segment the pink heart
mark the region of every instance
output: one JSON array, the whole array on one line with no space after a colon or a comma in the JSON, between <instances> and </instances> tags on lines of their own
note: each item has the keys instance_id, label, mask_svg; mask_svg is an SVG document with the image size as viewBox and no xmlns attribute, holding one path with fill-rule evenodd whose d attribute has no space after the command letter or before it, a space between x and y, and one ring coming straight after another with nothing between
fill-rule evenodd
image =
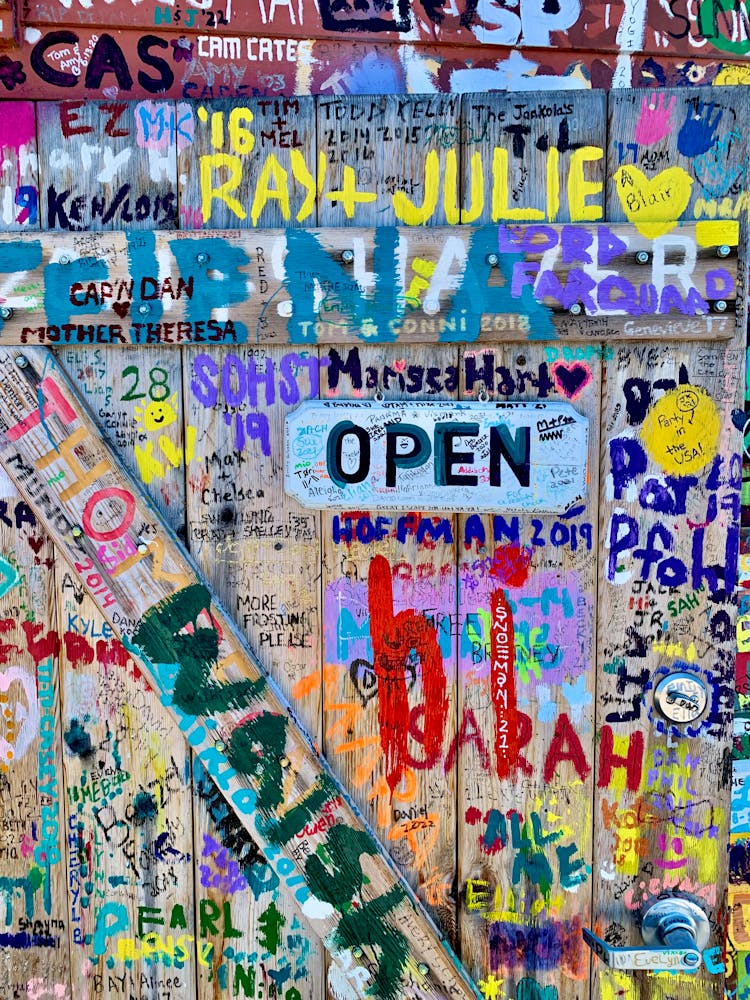
<instances>
[{"instance_id":1,"label":"pink heart","mask_svg":"<svg viewBox=\"0 0 750 1000\"><path fill-rule=\"evenodd\" d=\"M399 373L403 372L406 368L406 363L405 359L401 359L394 361L393 366L394 370Z\"/></svg>"},{"instance_id":2,"label":"pink heart","mask_svg":"<svg viewBox=\"0 0 750 1000\"><path fill-rule=\"evenodd\" d=\"M586 386L590 383L593 377L591 370L587 365L577 362L570 365L558 360L552 367L553 379L560 394L571 400L575 400L583 391Z\"/></svg>"}]
</instances>

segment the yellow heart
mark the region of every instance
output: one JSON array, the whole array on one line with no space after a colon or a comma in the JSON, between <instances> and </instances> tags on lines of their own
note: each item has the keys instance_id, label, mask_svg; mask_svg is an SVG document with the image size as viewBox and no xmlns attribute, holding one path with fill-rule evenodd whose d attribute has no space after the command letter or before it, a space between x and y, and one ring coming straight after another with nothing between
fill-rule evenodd
<instances>
[{"instance_id":1,"label":"yellow heart","mask_svg":"<svg viewBox=\"0 0 750 1000\"><path fill-rule=\"evenodd\" d=\"M627 219L647 238L655 238L669 231L674 227L689 203L693 179L682 167L676 166L666 169L649 180L636 166L621 166L614 175L617 192Z\"/></svg>"}]
</instances>

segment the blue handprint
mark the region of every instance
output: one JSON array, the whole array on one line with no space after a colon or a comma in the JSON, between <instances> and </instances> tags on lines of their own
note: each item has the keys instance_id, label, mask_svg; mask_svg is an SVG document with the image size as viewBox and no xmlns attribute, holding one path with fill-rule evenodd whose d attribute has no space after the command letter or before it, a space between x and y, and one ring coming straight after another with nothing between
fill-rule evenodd
<instances>
[{"instance_id":1,"label":"blue handprint","mask_svg":"<svg viewBox=\"0 0 750 1000\"><path fill-rule=\"evenodd\" d=\"M717 129L723 114L722 109L717 109L713 119L712 114L715 107L714 102L707 104L701 101L691 100L689 106L685 120L680 130L677 141L678 151L685 156L692 157L705 153L712 147L717 138Z\"/></svg>"}]
</instances>

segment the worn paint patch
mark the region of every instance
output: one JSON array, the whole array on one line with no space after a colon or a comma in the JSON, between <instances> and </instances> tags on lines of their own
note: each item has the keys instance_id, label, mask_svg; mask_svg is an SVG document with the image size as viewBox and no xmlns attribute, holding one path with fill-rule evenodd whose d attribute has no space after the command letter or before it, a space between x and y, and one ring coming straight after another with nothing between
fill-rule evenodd
<instances>
[{"instance_id":1,"label":"worn paint patch","mask_svg":"<svg viewBox=\"0 0 750 1000\"><path fill-rule=\"evenodd\" d=\"M93 750L91 736L77 718L73 718L69 727L64 734L64 739L66 744L73 754L83 758L90 756Z\"/></svg>"}]
</instances>

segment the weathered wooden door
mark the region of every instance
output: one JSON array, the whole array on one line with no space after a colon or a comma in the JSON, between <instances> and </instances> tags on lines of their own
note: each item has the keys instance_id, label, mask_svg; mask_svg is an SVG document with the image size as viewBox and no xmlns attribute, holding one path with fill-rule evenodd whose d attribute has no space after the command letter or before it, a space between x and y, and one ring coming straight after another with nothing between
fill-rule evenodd
<instances>
[{"instance_id":1,"label":"weathered wooden door","mask_svg":"<svg viewBox=\"0 0 750 1000\"><path fill-rule=\"evenodd\" d=\"M446 954L451 946L485 1000L610 1000L722 995L740 461L735 417L743 396L745 256L736 220L716 218L746 162L729 124L740 100L728 90L719 131L696 94L576 93L116 104L17 103L2 140L15 205L0 248L3 304L0 359L1 460L23 496L8 482L0 511L3 740L2 997L247 997L466 996L471 988ZM539 404L529 434L559 445L543 505L525 503L525 437L520 431L497 452L496 476L513 487L506 505L410 510L382 500L319 510L314 499L330 471L312 434L284 436L284 418L311 400L455 403L454 423L468 401L501 415L520 402ZM641 946L641 907L677 889L704 907L711 930L694 973L660 958L662 974L593 965L584 926L612 947ZM466 428L440 447L447 478L472 489L477 433ZM329 775L261 682L229 623L232 618L330 767ZM400 887L345 791L422 906ZM211 591L200 590L166 523L189 551ZM571 446L571 412L588 421L585 445ZM311 507L285 493L284 476L295 475ZM414 472L401 451L391 453L398 483ZM584 468L584 488L561 503L556 498ZM149 493L153 507L143 506L119 466Z\"/></svg>"}]
</instances>

